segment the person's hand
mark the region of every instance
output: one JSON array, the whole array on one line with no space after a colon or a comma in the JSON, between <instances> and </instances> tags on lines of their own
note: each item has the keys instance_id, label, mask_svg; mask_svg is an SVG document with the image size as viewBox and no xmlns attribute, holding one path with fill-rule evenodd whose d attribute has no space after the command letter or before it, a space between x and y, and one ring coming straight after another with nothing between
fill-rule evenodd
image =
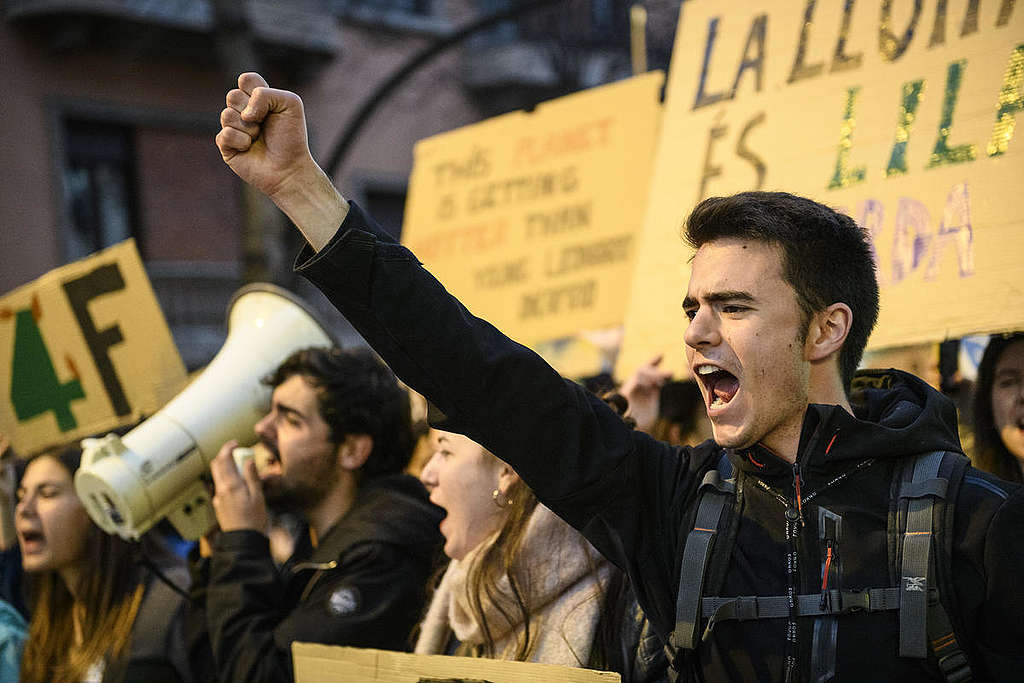
<instances>
[{"instance_id":1,"label":"person's hand","mask_svg":"<svg viewBox=\"0 0 1024 683\"><path fill-rule=\"evenodd\" d=\"M244 475L239 473L232 452L237 445L237 441L230 441L223 445L211 464L210 468L215 491L212 501L220 529L224 532L243 529L250 529L265 533L268 525L268 515L261 484L254 462L250 459L245 464Z\"/></svg>"},{"instance_id":2,"label":"person's hand","mask_svg":"<svg viewBox=\"0 0 1024 683\"><path fill-rule=\"evenodd\" d=\"M627 415L636 420L638 430L648 432L653 427L658 417L660 406L660 394L661 388L672 376L672 372L660 370L659 366L663 356L659 354L637 369L633 375L623 383L619 392L629 401L629 409Z\"/></svg>"},{"instance_id":3,"label":"person's hand","mask_svg":"<svg viewBox=\"0 0 1024 683\"><path fill-rule=\"evenodd\" d=\"M292 221L302 232L312 247L318 251L327 244L348 212L348 204L311 156L308 144L304 111L300 97L292 92L270 88L264 78L256 73L249 72L239 75L237 87L226 94L226 107L220 115L221 130L216 137L216 143L226 164L244 181L269 197Z\"/></svg>"},{"instance_id":4,"label":"person's hand","mask_svg":"<svg viewBox=\"0 0 1024 683\"><path fill-rule=\"evenodd\" d=\"M270 88L264 78L257 73L247 72L238 77L238 87L229 91L226 96L226 107L220 115L221 130L215 138L223 159L240 178L267 195L272 197L297 176L311 172L316 165L309 152L303 105L299 96L291 92Z\"/></svg>"}]
</instances>

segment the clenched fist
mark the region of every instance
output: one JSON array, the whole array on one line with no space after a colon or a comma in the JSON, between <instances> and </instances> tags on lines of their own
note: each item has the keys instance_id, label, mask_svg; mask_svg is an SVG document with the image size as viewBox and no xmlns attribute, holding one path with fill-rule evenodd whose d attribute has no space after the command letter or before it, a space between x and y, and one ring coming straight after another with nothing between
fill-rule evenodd
<instances>
[{"instance_id":1,"label":"clenched fist","mask_svg":"<svg viewBox=\"0 0 1024 683\"><path fill-rule=\"evenodd\" d=\"M241 179L269 197L288 215L316 250L321 249L330 239L347 213L348 205L313 159L309 151L303 106L300 97L292 92L270 88L264 78L257 73L247 72L238 77L238 87L227 92L226 105L220 116L221 129L216 138L216 143L225 162Z\"/></svg>"},{"instance_id":2,"label":"clenched fist","mask_svg":"<svg viewBox=\"0 0 1024 683\"><path fill-rule=\"evenodd\" d=\"M220 121L222 128L215 140L224 160L240 178L272 198L287 181L314 165L309 150L302 102L298 95L287 91L270 88L261 75L252 72L242 74L238 80L238 88L230 90L226 97L226 108L221 112Z\"/></svg>"}]
</instances>

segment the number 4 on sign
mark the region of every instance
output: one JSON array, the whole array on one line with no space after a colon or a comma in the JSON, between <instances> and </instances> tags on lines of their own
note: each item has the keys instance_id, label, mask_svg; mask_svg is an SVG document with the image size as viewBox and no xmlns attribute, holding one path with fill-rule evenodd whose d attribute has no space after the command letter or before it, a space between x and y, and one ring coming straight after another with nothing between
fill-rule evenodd
<instances>
[{"instance_id":1,"label":"number 4 on sign","mask_svg":"<svg viewBox=\"0 0 1024 683\"><path fill-rule=\"evenodd\" d=\"M59 429L63 432L71 431L78 425L70 409L71 401L86 398L76 368L69 355L65 359L74 378L66 383L60 382L38 325L42 312L37 298L33 296L32 307L12 312L8 309L0 311L0 320L15 319L15 335L10 396L18 421L23 422L51 411L55 414Z\"/></svg>"}]
</instances>

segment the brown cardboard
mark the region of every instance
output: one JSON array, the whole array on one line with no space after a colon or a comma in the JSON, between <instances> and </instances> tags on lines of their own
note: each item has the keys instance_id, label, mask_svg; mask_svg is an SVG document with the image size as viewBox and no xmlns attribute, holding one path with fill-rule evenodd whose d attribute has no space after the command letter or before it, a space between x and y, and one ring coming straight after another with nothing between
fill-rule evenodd
<instances>
[{"instance_id":1,"label":"brown cardboard","mask_svg":"<svg viewBox=\"0 0 1024 683\"><path fill-rule=\"evenodd\" d=\"M870 232L877 258L882 310L869 347L876 349L1021 328L1024 323L1024 297L1020 296L1021 265L1024 255L1024 147L1021 105L1024 88L1024 11L1001 12L1006 3L942 3L882 2L779 2L775 0L692 0L683 4L673 55L645 225L636 245L635 272L616 375L625 377L658 352L665 356L662 368L686 374L683 341L687 320L680 307L686 292L692 252L678 236L686 216L701 198L751 190L784 190L809 197L847 213Z\"/></svg>"},{"instance_id":2,"label":"brown cardboard","mask_svg":"<svg viewBox=\"0 0 1024 683\"><path fill-rule=\"evenodd\" d=\"M187 375L132 239L83 259L56 269L0 298L0 430L8 436L16 452L24 456L135 422L157 411L185 385Z\"/></svg>"},{"instance_id":3,"label":"brown cardboard","mask_svg":"<svg viewBox=\"0 0 1024 683\"><path fill-rule=\"evenodd\" d=\"M371 649L365 649L294 642L292 648L296 683L483 683L534 683L540 681L548 683L618 683L621 679L617 673L532 663L434 655L420 655Z\"/></svg>"}]
</instances>

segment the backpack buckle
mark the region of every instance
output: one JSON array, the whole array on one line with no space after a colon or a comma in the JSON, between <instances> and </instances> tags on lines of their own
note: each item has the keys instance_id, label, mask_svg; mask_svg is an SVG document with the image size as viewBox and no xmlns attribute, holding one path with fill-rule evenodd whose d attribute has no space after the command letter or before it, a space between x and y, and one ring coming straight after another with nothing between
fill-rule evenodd
<instances>
[{"instance_id":1,"label":"backpack buckle","mask_svg":"<svg viewBox=\"0 0 1024 683\"><path fill-rule=\"evenodd\" d=\"M965 683L972 680L972 673L966 655L961 651L958 651L939 658L937 663L944 676L947 683Z\"/></svg>"},{"instance_id":2,"label":"backpack buckle","mask_svg":"<svg viewBox=\"0 0 1024 683\"><path fill-rule=\"evenodd\" d=\"M837 611L841 614L847 614L862 611L871 611L871 597L869 589L859 591L837 591L839 608Z\"/></svg>"}]
</instances>

